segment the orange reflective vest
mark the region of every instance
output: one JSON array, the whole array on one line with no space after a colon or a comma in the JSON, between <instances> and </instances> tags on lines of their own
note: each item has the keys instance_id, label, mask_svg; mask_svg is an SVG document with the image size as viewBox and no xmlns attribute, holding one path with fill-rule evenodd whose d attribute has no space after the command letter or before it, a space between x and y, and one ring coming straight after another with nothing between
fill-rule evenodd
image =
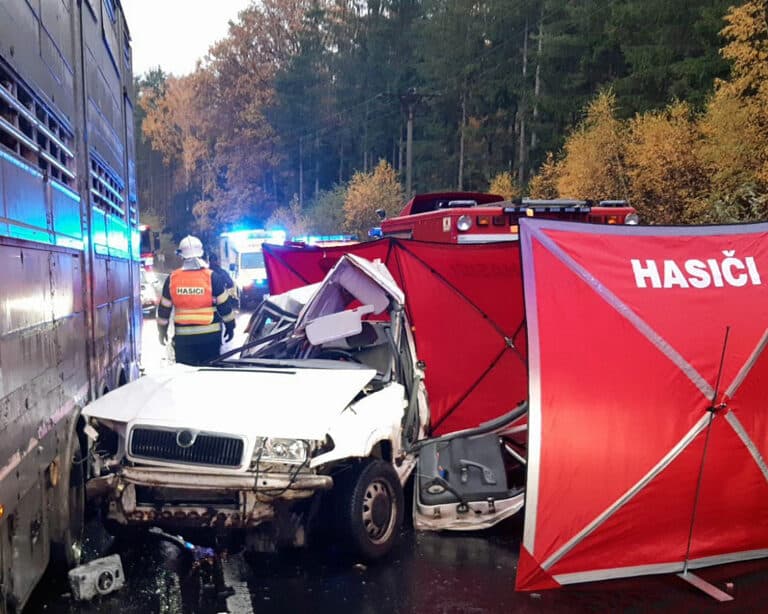
<instances>
[{"instance_id":1,"label":"orange reflective vest","mask_svg":"<svg viewBox=\"0 0 768 614\"><path fill-rule=\"evenodd\" d=\"M184 326L204 326L212 324L214 320L215 310L212 283L212 271L207 268L188 270L179 269L172 272L170 278L170 288L171 298L174 308L174 324Z\"/></svg>"}]
</instances>

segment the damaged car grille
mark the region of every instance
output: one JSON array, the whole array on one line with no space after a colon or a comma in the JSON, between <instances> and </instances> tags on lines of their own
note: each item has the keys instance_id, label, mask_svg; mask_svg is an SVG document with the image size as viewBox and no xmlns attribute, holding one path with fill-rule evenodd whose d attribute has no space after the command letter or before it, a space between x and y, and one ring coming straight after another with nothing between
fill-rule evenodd
<instances>
[{"instance_id":1,"label":"damaged car grille","mask_svg":"<svg viewBox=\"0 0 768 614\"><path fill-rule=\"evenodd\" d=\"M218 435L198 434L194 435L183 429L178 431L143 428L135 428L132 432L130 442L130 452L132 456L145 459L224 467L237 467L241 465L244 443L240 438Z\"/></svg>"}]
</instances>

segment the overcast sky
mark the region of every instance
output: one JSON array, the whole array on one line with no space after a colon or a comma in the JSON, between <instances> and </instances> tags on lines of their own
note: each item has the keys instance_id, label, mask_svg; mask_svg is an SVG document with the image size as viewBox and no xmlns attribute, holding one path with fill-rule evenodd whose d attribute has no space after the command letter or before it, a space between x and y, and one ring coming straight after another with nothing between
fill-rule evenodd
<instances>
[{"instance_id":1,"label":"overcast sky","mask_svg":"<svg viewBox=\"0 0 768 614\"><path fill-rule=\"evenodd\" d=\"M182 75L193 71L197 60L205 55L210 45L226 35L229 21L237 17L238 12L250 4L250 0L121 0L132 39L134 74L138 75L159 65L165 72Z\"/></svg>"}]
</instances>

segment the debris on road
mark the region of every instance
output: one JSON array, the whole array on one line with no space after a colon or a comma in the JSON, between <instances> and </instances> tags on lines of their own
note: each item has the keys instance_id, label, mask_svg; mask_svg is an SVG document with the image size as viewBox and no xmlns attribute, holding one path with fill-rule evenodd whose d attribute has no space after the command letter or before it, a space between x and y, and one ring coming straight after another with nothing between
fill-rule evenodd
<instances>
[{"instance_id":1,"label":"debris on road","mask_svg":"<svg viewBox=\"0 0 768 614\"><path fill-rule=\"evenodd\" d=\"M115 592L124 586L125 580L121 559L118 553L86 563L71 570L68 575L70 585L74 599L80 601L87 601L99 596Z\"/></svg>"}]
</instances>

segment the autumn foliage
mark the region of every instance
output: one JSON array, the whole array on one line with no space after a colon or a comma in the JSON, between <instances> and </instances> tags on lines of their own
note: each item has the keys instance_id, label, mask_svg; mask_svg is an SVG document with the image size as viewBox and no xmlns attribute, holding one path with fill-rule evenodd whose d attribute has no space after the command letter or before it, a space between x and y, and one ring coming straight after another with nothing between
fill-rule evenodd
<instances>
[{"instance_id":1,"label":"autumn foliage","mask_svg":"<svg viewBox=\"0 0 768 614\"><path fill-rule=\"evenodd\" d=\"M731 62L731 78L717 82L714 92L702 113L698 114L685 102L675 102L663 110L645 112L627 120L619 119L614 95L609 91L601 94L587 107L585 118L568 137L558 162L551 153L530 186L531 195L537 197L624 198L637 208L644 222L663 224L742 221L764 219L768 213L768 6L764 1L754 0L729 10L722 34L728 41L721 54Z\"/></svg>"},{"instance_id":2,"label":"autumn foliage","mask_svg":"<svg viewBox=\"0 0 768 614\"><path fill-rule=\"evenodd\" d=\"M545 160L538 172L529 182L528 190L530 198L539 199L553 199L558 197L558 188L557 184L561 169L561 163L556 160L552 152L548 152Z\"/></svg>"},{"instance_id":3,"label":"autumn foliage","mask_svg":"<svg viewBox=\"0 0 768 614\"><path fill-rule=\"evenodd\" d=\"M404 199L403 192L396 172L385 160L381 160L372 172L368 173L359 172L354 175L349 183L343 207L344 211L344 226L347 231L365 237L370 228L379 225L380 220L375 211L381 209L389 216L396 215L402 208Z\"/></svg>"},{"instance_id":4,"label":"autumn foliage","mask_svg":"<svg viewBox=\"0 0 768 614\"><path fill-rule=\"evenodd\" d=\"M637 209L642 219L664 224L681 223L691 223L702 220L707 210L706 198L710 191L709 176L701 162L698 152L702 140L698 125L689 106L685 103L675 103L663 111L646 113L635 117L628 124L628 139L625 156L629 200Z\"/></svg>"},{"instance_id":5,"label":"autumn foliage","mask_svg":"<svg viewBox=\"0 0 768 614\"><path fill-rule=\"evenodd\" d=\"M507 201L521 196L521 190L515 181L512 175L509 171L503 171L492 178L488 192L491 194L495 194L503 196Z\"/></svg>"},{"instance_id":6,"label":"autumn foliage","mask_svg":"<svg viewBox=\"0 0 768 614\"><path fill-rule=\"evenodd\" d=\"M205 235L236 224L264 222L277 206L268 187L280 159L277 153L277 136L266 115L274 96L274 76L294 52L303 17L311 4L303 0L265 0L242 11L236 22L231 22L228 37L213 45L195 72L182 78L168 77L164 92L139 91L139 101L146 115L143 124L143 133L154 149L162 153L164 161L177 174L176 183L181 189L197 195L193 210L198 231Z\"/></svg>"},{"instance_id":7,"label":"autumn foliage","mask_svg":"<svg viewBox=\"0 0 768 614\"><path fill-rule=\"evenodd\" d=\"M627 137L627 125L615 118L616 99L612 91L604 91L587 108L586 117L567 139L564 148L564 157L560 166L557 181L558 194L565 198L595 198L600 199L621 198L626 196L626 174L625 153Z\"/></svg>"},{"instance_id":8,"label":"autumn foliage","mask_svg":"<svg viewBox=\"0 0 768 614\"><path fill-rule=\"evenodd\" d=\"M703 11L704 0L683 3L637 0L616 3L530 2L511 13L506 2L487 2L487 20L467 19L467 7L449 4L409 3L358 5L346 1L262 0L241 12L191 75L152 82L139 92L144 137L162 157L182 206L173 205L197 232L213 234L229 226L273 222L294 230L330 233L343 229L363 236L378 223L377 208L396 215L405 199L395 164L403 171L404 107L398 93L412 88L424 97L415 109L414 185L419 192L454 185L458 167L460 185L513 198L525 193L536 198L625 199L638 210L644 223L664 224L753 220L768 218L768 6L765 0L748 0L726 10L724 1ZM502 46L513 40L524 42L522 55ZM528 166L544 159L525 186ZM648 24L647 32L623 27L637 22ZM503 56L520 71L497 66ZM724 42L718 56L717 29ZM595 36L606 46L594 50ZM372 169L372 160L389 159ZM542 48L532 44L541 35Z\"/></svg>"}]
</instances>

